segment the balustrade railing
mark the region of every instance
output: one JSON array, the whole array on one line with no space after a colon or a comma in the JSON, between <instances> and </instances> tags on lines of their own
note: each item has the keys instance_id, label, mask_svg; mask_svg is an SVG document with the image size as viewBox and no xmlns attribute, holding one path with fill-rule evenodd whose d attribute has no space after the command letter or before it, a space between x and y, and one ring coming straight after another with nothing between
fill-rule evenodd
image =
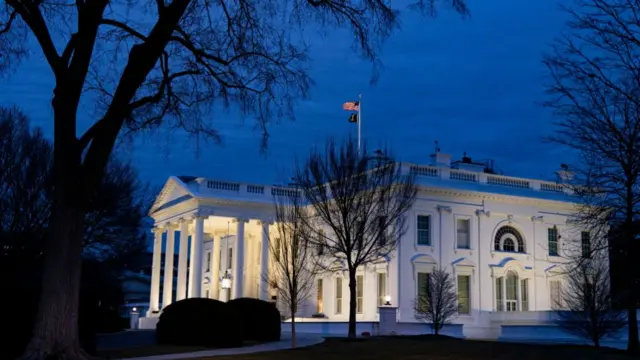
<instances>
[{"instance_id":1,"label":"balustrade railing","mask_svg":"<svg viewBox=\"0 0 640 360\"><path fill-rule=\"evenodd\" d=\"M411 164L402 164L402 169L416 176L417 180L424 179L438 179L446 181L451 181L451 186L455 188L455 183L477 183L486 185L489 192L491 187L500 187L522 189L528 189L539 192L560 193L571 193L565 185L552 182L538 180L526 179L486 173L440 167ZM236 182L202 179L201 184L205 184L207 191L219 193L233 193L250 197L260 196L270 200L274 196L300 196L300 190L290 186L266 185L248 184Z\"/></svg>"}]
</instances>

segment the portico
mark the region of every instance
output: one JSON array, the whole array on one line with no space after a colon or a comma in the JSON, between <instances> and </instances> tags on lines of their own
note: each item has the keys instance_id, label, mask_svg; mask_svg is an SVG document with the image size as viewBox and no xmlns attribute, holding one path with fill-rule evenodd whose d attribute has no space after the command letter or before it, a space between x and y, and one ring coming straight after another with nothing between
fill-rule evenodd
<instances>
[{"instance_id":1,"label":"portico","mask_svg":"<svg viewBox=\"0 0 640 360\"><path fill-rule=\"evenodd\" d=\"M151 215L156 222L152 231L154 235L153 256L148 317L158 316L161 310L175 301L196 297L207 297L225 301L231 299L243 297L253 297L268 300L269 238L270 226L273 222L271 205L251 204L254 214L247 214L241 201L234 204L207 203L206 199L198 199L196 194L183 194L188 187L177 178L171 178L151 210ZM221 283L223 277L232 283L229 290L223 291ZM173 293L174 278L177 279L174 299ZM178 254L176 267L174 261L176 249ZM164 257L164 269L160 268Z\"/></svg>"}]
</instances>

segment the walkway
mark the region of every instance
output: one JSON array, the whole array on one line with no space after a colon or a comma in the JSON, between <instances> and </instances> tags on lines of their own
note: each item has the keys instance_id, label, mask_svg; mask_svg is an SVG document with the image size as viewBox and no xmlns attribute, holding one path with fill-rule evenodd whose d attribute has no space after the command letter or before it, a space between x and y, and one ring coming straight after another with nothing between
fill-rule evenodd
<instances>
[{"instance_id":1,"label":"walkway","mask_svg":"<svg viewBox=\"0 0 640 360\"><path fill-rule=\"evenodd\" d=\"M126 360L172 360L197 358L218 356L244 354L291 349L291 337L290 333L282 333L281 341L240 348L216 349L187 353L168 354L134 358L126 358ZM129 346L134 346L147 345L150 339L154 339L153 330L149 331L142 330L140 331L128 331L119 336L120 339L116 340L116 334L101 336L100 343L100 348L107 348L122 347L125 343ZM297 347L304 347L318 344L323 342L324 338L319 335L313 334L297 334ZM128 339L123 342L124 338ZM121 335L128 334L125 336Z\"/></svg>"}]
</instances>

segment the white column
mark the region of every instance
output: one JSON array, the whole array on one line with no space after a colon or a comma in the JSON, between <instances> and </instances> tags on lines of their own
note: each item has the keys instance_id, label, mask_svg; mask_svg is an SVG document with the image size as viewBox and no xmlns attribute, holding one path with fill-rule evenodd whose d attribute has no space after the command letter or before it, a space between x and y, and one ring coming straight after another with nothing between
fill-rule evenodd
<instances>
[{"instance_id":1,"label":"white column","mask_svg":"<svg viewBox=\"0 0 640 360\"><path fill-rule=\"evenodd\" d=\"M190 297L202 297L202 269L203 255L202 250L203 248L204 216L196 216L195 223L194 235L192 239L192 250L191 254L192 256L190 262L191 264L190 269L191 273L189 286L191 291L190 293Z\"/></svg>"},{"instance_id":2,"label":"white column","mask_svg":"<svg viewBox=\"0 0 640 360\"><path fill-rule=\"evenodd\" d=\"M148 313L147 311L147 316L149 316L153 313L159 311L159 303L160 281L161 260L162 250L162 236L163 230L156 228L153 229L154 235L154 240L152 264L151 284L150 291L150 305Z\"/></svg>"},{"instance_id":3,"label":"white column","mask_svg":"<svg viewBox=\"0 0 640 360\"><path fill-rule=\"evenodd\" d=\"M187 233L191 235L191 239L190 243L191 245L189 253L188 270L188 279L187 298L191 298L194 297L193 292L193 286L192 286L194 279L194 274L195 274L194 270L195 248L194 244L195 244L194 240L195 234L191 230Z\"/></svg>"},{"instance_id":4,"label":"white column","mask_svg":"<svg viewBox=\"0 0 640 360\"><path fill-rule=\"evenodd\" d=\"M268 299L268 276L269 254L269 225L273 222L264 220L261 222L262 228L261 250L260 267L260 295L260 299L267 301Z\"/></svg>"},{"instance_id":5,"label":"white column","mask_svg":"<svg viewBox=\"0 0 640 360\"><path fill-rule=\"evenodd\" d=\"M236 234L234 250L234 262L232 272L233 279L232 280L232 299L243 297L244 263L244 250L245 242L244 229L245 222L248 222L248 219L238 218L236 220Z\"/></svg>"},{"instance_id":6,"label":"white column","mask_svg":"<svg viewBox=\"0 0 640 360\"><path fill-rule=\"evenodd\" d=\"M189 237L188 228L188 224L186 220L182 219L180 221L179 253L178 266L178 276L177 283L176 302L186 298L187 294L187 280L188 258Z\"/></svg>"},{"instance_id":7,"label":"white column","mask_svg":"<svg viewBox=\"0 0 640 360\"><path fill-rule=\"evenodd\" d=\"M174 262L175 234L175 228L169 226L167 230L165 253L164 274L163 297L162 307L164 308L172 303L173 295Z\"/></svg>"},{"instance_id":8,"label":"white column","mask_svg":"<svg viewBox=\"0 0 640 360\"><path fill-rule=\"evenodd\" d=\"M220 262L221 236L215 236L213 240L212 260L211 279L211 289L210 287L211 294L211 298L215 299L219 298L220 273L220 269L221 265Z\"/></svg>"}]
</instances>

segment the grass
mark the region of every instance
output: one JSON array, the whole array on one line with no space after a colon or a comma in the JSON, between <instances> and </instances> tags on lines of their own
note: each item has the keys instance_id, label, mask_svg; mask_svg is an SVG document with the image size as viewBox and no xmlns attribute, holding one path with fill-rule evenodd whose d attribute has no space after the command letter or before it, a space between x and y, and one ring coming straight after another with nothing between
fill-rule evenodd
<instances>
[{"instance_id":1,"label":"grass","mask_svg":"<svg viewBox=\"0 0 640 360\"><path fill-rule=\"evenodd\" d=\"M222 360L322 360L393 360L397 359L408 360L414 359L437 360L487 360L491 359L508 360L588 360L595 359L620 360L633 358L621 351L608 348L596 349L592 347L571 345L544 345L505 343L492 341L481 341L463 340L445 337L421 336L393 337L372 338L353 341L337 338L329 338L322 344L293 350L229 356L219 356L201 359Z\"/></svg>"},{"instance_id":2,"label":"grass","mask_svg":"<svg viewBox=\"0 0 640 360\"><path fill-rule=\"evenodd\" d=\"M188 346L166 345L157 345L150 345L124 348L118 349L112 349L99 351L98 356L104 359L118 359L125 358L144 357L149 356L171 354L186 353L202 351L214 350L218 348L212 348L201 346ZM259 342L255 342L245 341L243 347L252 346L259 344Z\"/></svg>"}]
</instances>

